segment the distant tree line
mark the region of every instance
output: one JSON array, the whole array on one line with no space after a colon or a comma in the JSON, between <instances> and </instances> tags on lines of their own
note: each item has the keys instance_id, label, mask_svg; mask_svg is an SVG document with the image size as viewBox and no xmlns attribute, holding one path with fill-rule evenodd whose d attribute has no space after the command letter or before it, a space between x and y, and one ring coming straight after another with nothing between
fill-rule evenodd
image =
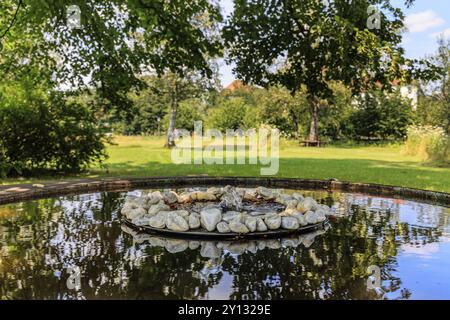
<instances>
[{"instance_id":1,"label":"distant tree line","mask_svg":"<svg viewBox=\"0 0 450 320\"><path fill-rule=\"evenodd\" d=\"M80 9L80 27L70 26L66 2L51 0L3 0L0 6L0 162L0 174L4 176L46 170L58 172L79 172L94 162L102 162L106 156L105 147L109 140L107 133L136 134L167 134L166 147L174 146L174 130L180 127L191 129L194 120L203 119L207 126L221 129L254 127L263 124L279 128L287 137L337 140L348 139L402 139L410 123L430 123L449 128L449 103L448 96L449 62L448 43L442 41L437 55L423 60L406 60L401 44L404 13L387 0L362 0L351 4L346 0L328 2L313 0L274 1L235 1L234 12L224 20L218 1L204 0L76 0L71 3ZM250 89L223 92L219 89L215 62L219 57L235 64L234 72ZM393 82L408 83L415 80L421 88L418 111L413 112L407 101L401 99L393 86ZM375 15L368 15L368 7L375 8ZM414 1L406 0L408 6Z\"/></svg>"}]
</instances>

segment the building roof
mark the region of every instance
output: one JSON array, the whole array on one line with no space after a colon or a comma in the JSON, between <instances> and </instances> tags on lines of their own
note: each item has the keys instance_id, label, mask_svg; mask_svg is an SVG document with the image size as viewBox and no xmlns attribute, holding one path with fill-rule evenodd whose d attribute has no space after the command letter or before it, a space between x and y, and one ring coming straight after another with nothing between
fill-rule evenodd
<instances>
[{"instance_id":1,"label":"building roof","mask_svg":"<svg viewBox=\"0 0 450 320\"><path fill-rule=\"evenodd\" d=\"M232 91L239 90L249 91L253 88L251 86L247 85L246 85L240 80L234 80L227 86L223 89L226 90Z\"/></svg>"}]
</instances>

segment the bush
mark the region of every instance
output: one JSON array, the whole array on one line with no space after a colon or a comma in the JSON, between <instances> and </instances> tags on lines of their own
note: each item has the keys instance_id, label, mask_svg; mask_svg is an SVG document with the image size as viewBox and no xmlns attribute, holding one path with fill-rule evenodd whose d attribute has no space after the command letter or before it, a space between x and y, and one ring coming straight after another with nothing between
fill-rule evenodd
<instances>
[{"instance_id":1,"label":"bush","mask_svg":"<svg viewBox=\"0 0 450 320\"><path fill-rule=\"evenodd\" d=\"M426 126L412 126L408 128L407 139L405 146L405 152L410 155L420 156L423 161L448 161L450 156L450 140L448 135L446 135L444 129L440 127Z\"/></svg>"},{"instance_id":2,"label":"bush","mask_svg":"<svg viewBox=\"0 0 450 320\"><path fill-rule=\"evenodd\" d=\"M34 171L38 169L53 170L68 172L79 172L94 162L102 162L106 157L104 144L107 140L102 127L98 125L92 111L87 106L68 101L61 94L52 94L48 98L40 97L24 100L17 99L16 103L3 100L0 106L0 173L4 176L24 173L24 171Z\"/></svg>"},{"instance_id":3,"label":"bush","mask_svg":"<svg viewBox=\"0 0 450 320\"><path fill-rule=\"evenodd\" d=\"M216 108L212 109L212 111L208 123L209 127L215 128L224 132L228 129L247 129L253 127L254 125L253 121L255 120L255 111L251 112L250 110L250 106L246 104L244 99L239 97L232 97L234 98L224 99L220 101Z\"/></svg>"},{"instance_id":4,"label":"bush","mask_svg":"<svg viewBox=\"0 0 450 320\"><path fill-rule=\"evenodd\" d=\"M357 139L363 138L388 140L389 139L405 139L407 134L407 129L413 122L414 116L411 104L401 97L399 92L388 94L382 91L376 90L366 94L358 100L358 105L353 113L349 116L349 135Z\"/></svg>"}]
</instances>

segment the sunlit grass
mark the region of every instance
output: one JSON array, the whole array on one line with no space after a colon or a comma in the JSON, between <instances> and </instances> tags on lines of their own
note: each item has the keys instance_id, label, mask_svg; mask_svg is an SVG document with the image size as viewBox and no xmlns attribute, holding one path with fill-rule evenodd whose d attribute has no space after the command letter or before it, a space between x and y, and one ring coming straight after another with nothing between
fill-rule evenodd
<instances>
[{"instance_id":1,"label":"sunlit grass","mask_svg":"<svg viewBox=\"0 0 450 320\"><path fill-rule=\"evenodd\" d=\"M375 183L411 187L439 191L450 192L450 168L443 168L423 165L418 157L409 156L403 153L401 145L381 146L345 147L305 148L299 146L297 142L283 140L280 144L280 168L277 176L322 179L334 178L343 181ZM105 168L97 167L86 173L73 178L121 176L175 176L198 175L223 176L260 176L260 166L252 165L174 165L171 160L170 150L164 148L164 138L156 137L115 137L116 144L108 147L109 158ZM3 184L34 181L47 179L43 178L27 180L5 180Z\"/></svg>"}]
</instances>

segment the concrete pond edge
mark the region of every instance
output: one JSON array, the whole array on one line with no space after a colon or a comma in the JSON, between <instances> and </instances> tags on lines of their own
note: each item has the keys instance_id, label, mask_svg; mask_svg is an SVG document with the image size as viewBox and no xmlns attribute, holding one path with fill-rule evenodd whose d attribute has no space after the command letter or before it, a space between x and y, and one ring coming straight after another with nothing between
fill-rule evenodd
<instances>
[{"instance_id":1,"label":"concrete pond edge","mask_svg":"<svg viewBox=\"0 0 450 320\"><path fill-rule=\"evenodd\" d=\"M174 188L200 186L219 186L224 185L254 187L261 186L272 188L299 189L345 192L412 200L417 200L450 207L450 193L432 191L395 186L363 183L356 183L339 181L335 179L325 180L294 178L259 177L225 177L203 176L162 176L160 177L143 177L88 179L77 179L38 184L21 184L0 186L0 205L9 203L67 195L72 195L95 192L108 191L122 191L145 188Z\"/></svg>"}]
</instances>

